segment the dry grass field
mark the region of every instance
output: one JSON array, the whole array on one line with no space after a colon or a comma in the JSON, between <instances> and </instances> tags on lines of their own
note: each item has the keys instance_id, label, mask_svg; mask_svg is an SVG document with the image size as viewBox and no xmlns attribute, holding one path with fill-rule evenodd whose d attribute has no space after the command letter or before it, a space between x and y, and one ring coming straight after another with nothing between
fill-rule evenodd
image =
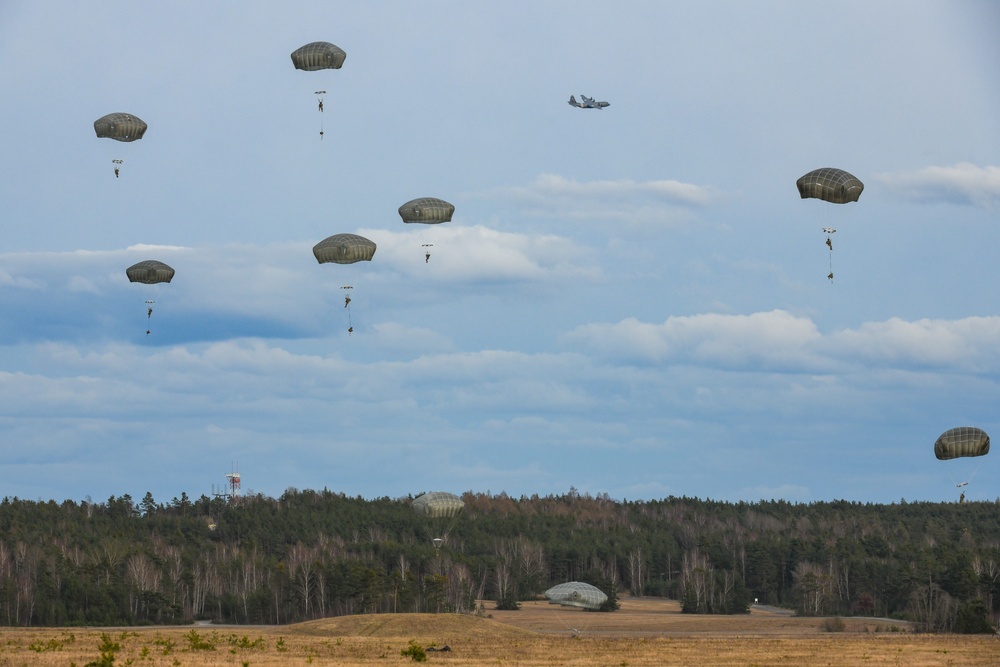
<instances>
[{"instance_id":1,"label":"dry grass field","mask_svg":"<svg viewBox=\"0 0 1000 667\"><path fill-rule=\"evenodd\" d=\"M211 626L110 629L0 629L0 665L80 667L101 660L101 645L114 652L113 665L154 666L177 665L215 667L238 665L261 667L292 665L413 665L412 657L400 654L414 643L422 647L451 647L451 652L427 652L427 663L454 667L505 666L676 666L711 667L766 665L795 667L872 665L997 667L1000 663L1000 638L992 636L918 635L900 622L844 619L844 632L824 632L824 619L792 617L784 613L757 608L747 617L681 615L677 603L658 599L623 600L620 612L600 615L538 602L525 603L517 613L488 610L485 618L454 615L407 614L341 617L282 627Z\"/></svg>"}]
</instances>

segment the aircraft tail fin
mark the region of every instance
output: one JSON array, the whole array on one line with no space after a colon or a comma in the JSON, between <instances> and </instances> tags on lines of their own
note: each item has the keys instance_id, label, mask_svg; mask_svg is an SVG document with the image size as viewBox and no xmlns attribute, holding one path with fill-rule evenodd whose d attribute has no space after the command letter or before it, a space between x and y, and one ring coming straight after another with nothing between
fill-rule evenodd
<instances>
[{"instance_id":1,"label":"aircraft tail fin","mask_svg":"<svg viewBox=\"0 0 1000 667\"><path fill-rule=\"evenodd\" d=\"M571 95L571 96L568 102L571 105L576 107L580 105L579 104L576 100L574 95Z\"/></svg>"}]
</instances>

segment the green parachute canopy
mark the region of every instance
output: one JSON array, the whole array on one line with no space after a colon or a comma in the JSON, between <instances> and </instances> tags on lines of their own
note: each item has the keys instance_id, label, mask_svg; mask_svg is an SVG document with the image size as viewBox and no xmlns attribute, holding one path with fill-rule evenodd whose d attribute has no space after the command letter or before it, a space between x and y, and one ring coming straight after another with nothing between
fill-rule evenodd
<instances>
[{"instance_id":1,"label":"green parachute canopy","mask_svg":"<svg viewBox=\"0 0 1000 667\"><path fill-rule=\"evenodd\" d=\"M550 604L555 604L597 610L608 600L608 596L602 591L594 586L586 583L573 581L557 585L547 590L544 594Z\"/></svg>"},{"instance_id":2,"label":"green parachute canopy","mask_svg":"<svg viewBox=\"0 0 1000 667\"><path fill-rule=\"evenodd\" d=\"M841 169L828 167L814 170L799 178L796 183L801 198L816 198L828 202L842 204L850 202L857 202L864 188L863 183L853 175Z\"/></svg>"},{"instance_id":3,"label":"green parachute canopy","mask_svg":"<svg viewBox=\"0 0 1000 667\"><path fill-rule=\"evenodd\" d=\"M316 71L326 69L341 69L346 58L346 52L335 45L328 42L312 42L297 49L291 53L291 58L295 68L306 71Z\"/></svg>"},{"instance_id":4,"label":"green parachute canopy","mask_svg":"<svg viewBox=\"0 0 1000 667\"><path fill-rule=\"evenodd\" d=\"M162 262L155 260L146 260L137 263L127 268L126 273L131 283L137 282L146 284L169 283L174 276L175 272L173 268Z\"/></svg>"},{"instance_id":5,"label":"green parachute canopy","mask_svg":"<svg viewBox=\"0 0 1000 667\"><path fill-rule=\"evenodd\" d=\"M461 498L453 494L446 492L437 491L423 494L412 501L412 506L417 513L432 518L448 518L457 516L465 506Z\"/></svg>"},{"instance_id":6,"label":"green parachute canopy","mask_svg":"<svg viewBox=\"0 0 1000 667\"><path fill-rule=\"evenodd\" d=\"M404 223L413 223L436 224L451 221L456 206L441 199L429 197L424 197L409 201L399 207L398 212Z\"/></svg>"},{"instance_id":7,"label":"green parachute canopy","mask_svg":"<svg viewBox=\"0 0 1000 667\"><path fill-rule=\"evenodd\" d=\"M349 264L361 261L371 261L376 249L376 244L367 238L353 234L336 234L325 239L314 246L313 253L319 263L328 263Z\"/></svg>"},{"instance_id":8,"label":"green parachute canopy","mask_svg":"<svg viewBox=\"0 0 1000 667\"><path fill-rule=\"evenodd\" d=\"M93 123L98 138L109 138L123 142L131 142L141 139L147 129L147 124L136 116L126 113L111 113L98 119Z\"/></svg>"},{"instance_id":9,"label":"green parachute canopy","mask_svg":"<svg viewBox=\"0 0 1000 667\"><path fill-rule=\"evenodd\" d=\"M973 457L982 456L988 453L990 448L990 438L982 429L965 426L951 429L941 434L934 445L934 452L937 459L946 460L962 457Z\"/></svg>"}]
</instances>

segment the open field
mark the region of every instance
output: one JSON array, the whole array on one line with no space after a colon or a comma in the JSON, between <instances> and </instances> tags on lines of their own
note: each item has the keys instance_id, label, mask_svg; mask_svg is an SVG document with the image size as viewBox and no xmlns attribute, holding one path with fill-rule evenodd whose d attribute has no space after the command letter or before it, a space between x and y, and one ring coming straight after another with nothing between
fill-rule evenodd
<instances>
[{"instance_id":1,"label":"open field","mask_svg":"<svg viewBox=\"0 0 1000 667\"><path fill-rule=\"evenodd\" d=\"M427 653L427 662L462 667L489 665L531 666L734 666L767 665L795 667L869 665L997 667L1000 663L1000 639L993 636L916 635L900 622L845 619L845 632L829 633L822 630L823 619L793 617L785 613L757 608L747 617L681 615L677 603L660 599L624 600L619 613L597 614L535 602L525 603L519 612L487 611L487 618L453 615L405 614L340 617L287 626L200 626L123 629L0 629L0 666L13 665L79 667L99 659L102 641L120 645L115 654L114 665L183 665L212 667L245 664L260 667L284 665L411 665L414 660L400 654L413 641L423 647L448 645L452 651Z\"/></svg>"}]
</instances>

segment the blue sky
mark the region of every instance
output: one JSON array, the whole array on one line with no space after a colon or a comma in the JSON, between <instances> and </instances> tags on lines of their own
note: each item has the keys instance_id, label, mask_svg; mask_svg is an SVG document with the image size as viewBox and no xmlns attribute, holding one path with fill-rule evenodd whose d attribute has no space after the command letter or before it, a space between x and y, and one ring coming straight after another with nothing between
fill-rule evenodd
<instances>
[{"instance_id":1,"label":"blue sky","mask_svg":"<svg viewBox=\"0 0 1000 667\"><path fill-rule=\"evenodd\" d=\"M632 500L685 495L729 500L954 500L961 480L970 499L1000 498L1000 455L939 463L931 450L940 432L964 424L1000 434L1000 121L1000 5L992 2L628 2L129 3L15 2L0 4L0 202L0 495L45 499L209 493L236 464L248 489L276 496L289 486L395 497L431 490L558 494L570 489ZM845 168L866 183L859 202L841 206L798 197L796 178L824 165ZM311 245L335 233L360 233L379 244L372 263L317 265ZM288 56L295 48L322 39L348 52L341 71L298 72ZM143 140L127 144L95 138L93 120L118 110L138 115L150 125ZM444 198L457 206L451 223L403 225L395 209L423 195ZM127 282L126 266L157 258L177 270L173 283L149 289ZM570 108L570 93L610 101L602 111ZM353 285L349 336L342 284ZM149 337L144 300L156 300ZM836 227L831 258L822 227ZM317 89L326 89L322 118L316 108Z\"/></svg>"}]
</instances>

